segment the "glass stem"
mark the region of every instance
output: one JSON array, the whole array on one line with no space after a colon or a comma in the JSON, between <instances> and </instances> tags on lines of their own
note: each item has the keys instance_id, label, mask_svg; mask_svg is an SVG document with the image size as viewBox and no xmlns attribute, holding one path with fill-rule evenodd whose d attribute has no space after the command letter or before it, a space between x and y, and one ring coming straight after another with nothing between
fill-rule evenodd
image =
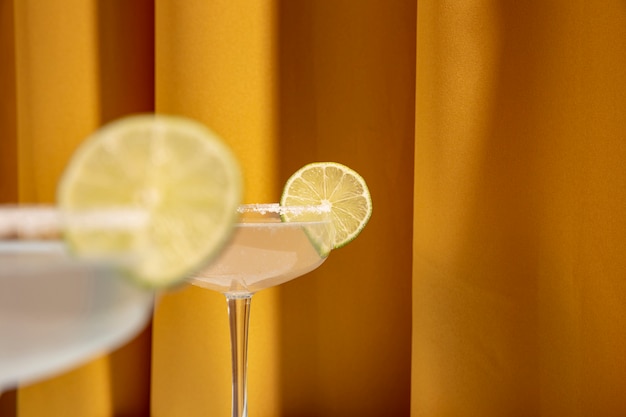
<instances>
[{"instance_id":1,"label":"glass stem","mask_svg":"<svg viewBox=\"0 0 626 417\"><path fill-rule=\"evenodd\" d=\"M232 417L247 417L247 349L248 329L251 299L252 295L238 296L227 295L228 311L230 329L232 364Z\"/></svg>"}]
</instances>

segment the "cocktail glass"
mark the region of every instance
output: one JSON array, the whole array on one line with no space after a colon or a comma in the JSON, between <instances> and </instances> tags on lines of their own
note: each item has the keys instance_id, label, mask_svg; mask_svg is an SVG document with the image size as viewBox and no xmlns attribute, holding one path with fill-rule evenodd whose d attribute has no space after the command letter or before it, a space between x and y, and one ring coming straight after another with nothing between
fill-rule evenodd
<instances>
[{"instance_id":1,"label":"cocktail glass","mask_svg":"<svg viewBox=\"0 0 626 417\"><path fill-rule=\"evenodd\" d=\"M138 287L120 276L120 267L130 259L80 259L70 256L65 244L58 235L62 220L59 211L53 206L0 206L0 394L5 390L42 380L71 369L98 355L117 348L140 332L150 319L153 305L153 292Z\"/></svg>"},{"instance_id":2,"label":"cocktail glass","mask_svg":"<svg viewBox=\"0 0 626 417\"><path fill-rule=\"evenodd\" d=\"M329 206L305 206L283 207L276 204L257 204L239 206L240 220L236 225L230 242L219 257L213 261L208 267L189 279L193 285L217 291L225 295L228 308L232 362L232 417L247 417L247 341L251 299L254 293L265 288L276 286L312 271L324 262L334 244L334 230Z\"/></svg>"}]
</instances>

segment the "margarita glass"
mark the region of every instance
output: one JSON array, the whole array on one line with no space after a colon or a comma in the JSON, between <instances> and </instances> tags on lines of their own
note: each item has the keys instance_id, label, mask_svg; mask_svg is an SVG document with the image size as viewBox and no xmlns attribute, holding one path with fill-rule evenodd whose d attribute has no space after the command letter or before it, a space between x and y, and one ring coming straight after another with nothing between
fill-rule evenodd
<instances>
[{"instance_id":1,"label":"margarita glass","mask_svg":"<svg viewBox=\"0 0 626 417\"><path fill-rule=\"evenodd\" d=\"M121 344L140 329L150 317L153 295L149 289L162 289L178 284L220 252L231 233L242 191L240 168L232 153L213 132L199 122L183 117L158 114L138 114L113 121L96 130L78 146L59 180L56 206L0 206L0 388L44 378Z\"/></svg>"},{"instance_id":2,"label":"margarita glass","mask_svg":"<svg viewBox=\"0 0 626 417\"><path fill-rule=\"evenodd\" d=\"M311 206L281 206L277 204L241 205L238 210L241 216L235 227L230 243L226 246L221 255L206 268L191 278L190 282L197 286L220 292L226 296L229 317L232 361L232 417L247 417L247 401L246 380L248 328L251 298L255 292L278 285L308 273L323 263L333 247L335 233L331 217L331 209L329 205Z\"/></svg>"},{"instance_id":3,"label":"margarita glass","mask_svg":"<svg viewBox=\"0 0 626 417\"><path fill-rule=\"evenodd\" d=\"M58 210L51 206L0 206L0 391L42 380L71 369L92 358L122 345L143 329L151 317L154 293L132 284L121 276L120 267L130 259L78 259L69 254L65 244L58 236L62 221ZM121 226L120 217L116 216L106 227Z\"/></svg>"}]
</instances>

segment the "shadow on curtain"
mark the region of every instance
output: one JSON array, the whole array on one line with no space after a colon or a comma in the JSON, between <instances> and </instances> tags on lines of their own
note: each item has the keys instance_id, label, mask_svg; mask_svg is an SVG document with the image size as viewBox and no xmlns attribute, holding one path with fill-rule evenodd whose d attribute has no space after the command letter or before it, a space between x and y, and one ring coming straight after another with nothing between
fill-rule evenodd
<instances>
[{"instance_id":1,"label":"shadow on curtain","mask_svg":"<svg viewBox=\"0 0 626 417\"><path fill-rule=\"evenodd\" d=\"M352 167L364 176L372 194L374 209L372 219L361 235L347 246L332 253L322 268L280 287L280 408L284 417L360 415L365 416L408 416L410 403L411 323L411 266L414 115L416 1L381 2L377 1L347 2L308 0L295 2L284 0L278 2L278 70L280 75L278 124L280 143L280 183L304 164L315 161L337 161Z\"/></svg>"}]
</instances>

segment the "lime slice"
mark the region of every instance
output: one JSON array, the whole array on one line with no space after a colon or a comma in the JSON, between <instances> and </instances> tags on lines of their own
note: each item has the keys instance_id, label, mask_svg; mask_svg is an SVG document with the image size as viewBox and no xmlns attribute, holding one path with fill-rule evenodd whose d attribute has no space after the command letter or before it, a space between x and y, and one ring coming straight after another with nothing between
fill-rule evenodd
<instances>
[{"instance_id":1,"label":"lime slice","mask_svg":"<svg viewBox=\"0 0 626 417\"><path fill-rule=\"evenodd\" d=\"M242 179L238 164L231 152L214 133L198 122L181 117L147 114L126 117L104 126L83 142L72 157L60 181L57 197L60 209L69 221L65 224L64 236L72 252L83 257L126 259L128 273L137 283L154 288L168 287L181 281L216 255L230 235L242 193ZM78 221L71 222L71 218L90 219L89 213L109 214L118 222L105 221L103 215L90 216L94 222Z\"/></svg>"},{"instance_id":2,"label":"lime slice","mask_svg":"<svg viewBox=\"0 0 626 417\"><path fill-rule=\"evenodd\" d=\"M319 205L330 205L335 232L335 241L334 248L340 248L354 239L362 230L370 219L372 212L372 203L370 194L365 181L358 173L346 166L335 162L317 162L306 165L294 173L286 182L280 203L284 206Z\"/></svg>"}]
</instances>

